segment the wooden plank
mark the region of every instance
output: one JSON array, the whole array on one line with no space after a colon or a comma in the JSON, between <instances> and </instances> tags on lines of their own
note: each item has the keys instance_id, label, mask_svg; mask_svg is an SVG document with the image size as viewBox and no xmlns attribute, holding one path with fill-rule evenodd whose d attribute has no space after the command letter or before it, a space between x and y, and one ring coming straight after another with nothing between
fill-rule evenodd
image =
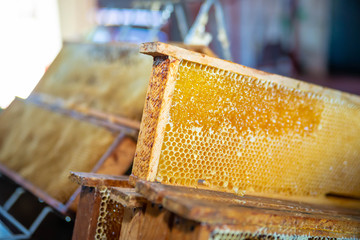
<instances>
[{"instance_id":1,"label":"wooden plank","mask_svg":"<svg viewBox=\"0 0 360 240\"><path fill-rule=\"evenodd\" d=\"M330 194L343 197L343 202L350 198L356 199L360 198L360 174L360 167L358 159L360 143L358 136L360 132L360 125L357 120L360 116L360 98L357 96L245 67L237 64L161 43L146 43L141 46L141 52L154 56L153 73L149 85L132 175L130 182L140 179L174 185L208 189L239 194L249 194L303 201L331 204L325 196ZM346 127L349 123L352 127L351 131Z\"/></svg>"},{"instance_id":2,"label":"wooden plank","mask_svg":"<svg viewBox=\"0 0 360 240\"><path fill-rule=\"evenodd\" d=\"M331 97L345 97L350 100L350 99L356 103L360 103L360 98L356 95L347 93L313 84L308 83L291 78L275 74L265 72L228 61L217 58L203 54L191 51L171 45L159 42L151 42L149 43L144 43L140 45L140 52L146 54L156 57L159 56L170 56L179 59L186 60L225 70L259 78L260 79L266 79L280 84L288 87L292 87L298 89L306 91L310 91L314 92Z\"/></svg>"},{"instance_id":3,"label":"wooden plank","mask_svg":"<svg viewBox=\"0 0 360 240\"><path fill-rule=\"evenodd\" d=\"M179 62L178 60L171 60L164 57L159 57L154 60L152 75L152 78L155 78L159 80L148 85L147 96L143 112L143 119L146 119L141 122L141 129L138 136L145 136L138 139L138 143L134 161L134 166L132 175L145 179L148 179L150 175L156 174L156 166L160 151L161 144L153 144L159 141L162 136L162 129L158 128L158 125L163 125L166 120L163 114L167 111L170 103L166 100L170 98L171 92L169 91L165 91L165 89L171 89L175 82L173 77L176 73ZM132 178L130 178L130 182L134 182ZM157 151L152 151L154 147ZM149 160L153 158L153 162ZM153 156L154 153L157 156Z\"/></svg>"},{"instance_id":4,"label":"wooden plank","mask_svg":"<svg viewBox=\"0 0 360 240\"><path fill-rule=\"evenodd\" d=\"M63 99L70 106L77 106L86 109L93 109L97 111L126 118L133 120L140 121L146 92L147 84L150 75L151 65L151 58L142 55L138 53L138 48L137 44L125 43L99 44L93 43L65 43L63 47L38 84L32 94L42 93ZM143 71L138 71L139 65Z\"/></svg>"},{"instance_id":5,"label":"wooden plank","mask_svg":"<svg viewBox=\"0 0 360 240\"><path fill-rule=\"evenodd\" d=\"M119 141L116 147L115 144L113 149L109 149L109 154L103 162L99 160L98 164L94 167L92 171L98 174L112 175L119 176L124 175L128 171L131 166L133 162L136 146L136 141L131 137L127 136L123 136Z\"/></svg>"},{"instance_id":6,"label":"wooden plank","mask_svg":"<svg viewBox=\"0 0 360 240\"><path fill-rule=\"evenodd\" d=\"M134 188L128 188L113 187L110 191L110 198L126 207L127 208L132 208L143 207L147 202L147 200L140 194L136 192Z\"/></svg>"},{"instance_id":7,"label":"wooden plank","mask_svg":"<svg viewBox=\"0 0 360 240\"><path fill-rule=\"evenodd\" d=\"M200 238L199 234L201 230L201 224L199 224L199 222L192 221L181 217L177 215L174 218L169 239L178 240L199 240Z\"/></svg>"},{"instance_id":8,"label":"wooden plank","mask_svg":"<svg viewBox=\"0 0 360 240\"><path fill-rule=\"evenodd\" d=\"M236 204L245 204L249 207L274 209L284 211L294 211L294 210L306 213L316 213L316 211L323 211L331 214L335 214L358 215L360 211L359 207L360 201L354 199L351 203L352 205L344 205L343 201L335 202L337 199L333 200L329 199L330 202L324 206L317 204L311 204L294 200L271 198L261 196L247 195L242 196L235 194L204 189L200 189L178 186L174 186L149 182L142 180L138 180L136 184L136 190L150 201L154 202L158 204L163 204L163 199L167 196L175 196L179 198L189 196L196 199L200 199L202 198L215 200L219 199L221 200L225 198L229 200L226 201ZM331 205L338 205L336 206L329 206Z\"/></svg>"},{"instance_id":9,"label":"wooden plank","mask_svg":"<svg viewBox=\"0 0 360 240\"><path fill-rule=\"evenodd\" d=\"M119 240L135 240L139 239L138 237L141 230L141 224L143 220L144 216L144 208L140 207L133 208L127 207L126 207L124 212L124 216Z\"/></svg>"},{"instance_id":10,"label":"wooden plank","mask_svg":"<svg viewBox=\"0 0 360 240\"><path fill-rule=\"evenodd\" d=\"M261 232L261 228L266 228L269 233L288 234L334 237L359 237L360 221L360 210L350 210L345 208L322 206L282 200L251 196L240 196L233 194L209 191L210 190L188 188L184 187L170 186L142 181L137 181L136 190L150 200L162 205L167 210L183 218L200 223L219 228L223 226L229 226L240 231L247 232Z\"/></svg>"},{"instance_id":11,"label":"wooden plank","mask_svg":"<svg viewBox=\"0 0 360 240\"><path fill-rule=\"evenodd\" d=\"M155 204L148 202L146 208L145 215L141 224L141 229L138 236L138 240L163 240L168 239L170 232L170 226L172 215L169 211L165 210L161 205Z\"/></svg>"},{"instance_id":12,"label":"wooden plank","mask_svg":"<svg viewBox=\"0 0 360 240\"><path fill-rule=\"evenodd\" d=\"M72 239L75 240L93 240L96 233L97 223L99 215L99 211L101 200L101 196L98 190L93 187L83 186L81 191L79 204L78 207Z\"/></svg>"},{"instance_id":13,"label":"wooden plank","mask_svg":"<svg viewBox=\"0 0 360 240\"><path fill-rule=\"evenodd\" d=\"M131 187L128 182L128 177L126 176L116 176L100 174L93 173L75 172L70 172L70 177L69 175L70 180L80 185L90 187L99 187L103 186L112 187Z\"/></svg>"},{"instance_id":14,"label":"wooden plank","mask_svg":"<svg viewBox=\"0 0 360 240\"><path fill-rule=\"evenodd\" d=\"M211 57L218 57L209 47L202 45L191 45L185 44L181 42L169 42L168 44L182 48L187 49L191 51L197 52L201 54L204 54Z\"/></svg>"}]
</instances>

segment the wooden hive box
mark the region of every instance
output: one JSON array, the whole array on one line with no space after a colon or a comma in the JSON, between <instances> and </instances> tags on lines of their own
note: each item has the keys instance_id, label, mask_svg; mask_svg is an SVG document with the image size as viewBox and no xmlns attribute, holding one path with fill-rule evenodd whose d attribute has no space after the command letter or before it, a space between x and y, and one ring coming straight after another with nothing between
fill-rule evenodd
<instances>
[{"instance_id":1,"label":"wooden hive box","mask_svg":"<svg viewBox=\"0 0 360 240\"><path fill-rule=\"evenodd\" d=\"M200 189L172 186L142 181L137 182L136 189L129 187L127 179L121 177L117 177L79 173L73 173L72 178L82 185L82 191L80 205L74 231L73 239L132 239L136 240L151 239L157 240L168 239L181 240L185 239L200 240L228 239L360 239L360 210L353 210L323 206L269 198L250 196L240 196L233 194Z\"/></svg>"},{"instance_id":2,"label":"wooden hive box","mask_svg":"<svg viewBox=\"0 0 360 240\"><path fill-rule=\"evenodd\" d=\"M360 239L360 211L343 208L330 207L262 197L246 196L242 197L231 193L216 192L208 190L166 185L142 181L137 181L136 191L145 197L148 201L161 207L169 217L162 219L163 224L157 223L158 227L162 227L167 236L158 235L152 239L166 239L211 240L234 239L354 239ZM137 236L150 236L156 227L147 227L148 222L144 222Z\"/></svg>"},{"instance_id":3,"label":"wooden hive box","mask_svg":"<svg viewBox=\"0 0 360 240\"><path fill-rule=\"evenodd\" d=\"M111 190L114 187L125 189L134 189L129 184L127 176L113 176L89 173L72 172L70 176L71 180L81 186L81 191L79 205L73 235L74 240L106 239L119 239L123 219L126 207L110 198ZM126 202L126 206L129 208L135 208L136 206L135 200L131 199Z\"/></svg>"},{"instance_id":4,"label":"wooden hive box","mask_svg":"<svg viewBox=\"0 0 360 240\"><path fill-rule=\"evenodd\" d=\"M170 231L169 224L172 224L173 214L165 209L160 205L149 201L144 197L135 191L135 188L131 187L128 182L128 178L123 176L117 177L113 176L88 173L72 173L70 177L72 180L82 186L81 197L77 214L73 236L73 240L82 239L118 239L122 240L135 239L168 239Z\"/></svg>"},{"instance_id":5,"label":"wooden hive box","mask_svg":"<svg viewBox=\"0 0 360 240\"><path fill-rule=\"evenodd\" d=\"M210 189L239 194L248 194L317 202L329 202L327 196L360 197L360 108L360 97L249 68L237 64L161 43L146 43L141 46L141 52L154 56L153 68L146 99L132 174L130 181L134 183L139 179L173 185Z\"/></svg>"}]
</instances>

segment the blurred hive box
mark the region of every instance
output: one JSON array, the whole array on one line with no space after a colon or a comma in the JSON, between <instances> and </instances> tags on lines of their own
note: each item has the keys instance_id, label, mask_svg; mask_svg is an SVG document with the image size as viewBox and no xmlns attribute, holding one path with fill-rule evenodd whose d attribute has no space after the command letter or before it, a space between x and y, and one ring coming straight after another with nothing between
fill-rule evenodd
<instances>
[{"instance_id":1,"label":"blurred hive box","mask_svg":"<svg viewBox=\"0 0 360 240\"><path fill-rule=\"evenodd\" d=\"M165 210L163 221L158 226L163 228L163 233L167 233L167 236L151 239L199 239L203 240L244 239L358 239L360 235L360 214L359 210L354 210L301 203L293 201L283 200L252 196L238 196L234 194L193 188L173 186L143 181L137 181L136 191L142 195L151 203L155 204L157 208ZM140 228L139 235L149 235L157 226L145 227L149 222L145 220L144 225ZM145 219L150 205L146 204Z\"/></svg>"},{"instance_id":2,"label":"blurred hive box","mask_svg":"<svg viewBox=\"0 0 360 240\"><path fill-rule=\"evenodd\" d=\"M79 173L73 173L72 178L83 186L76 225L74 231L73 239L197 239L306 239L310 238L321 239L358 239L360 235L360 211L300 203L291 201L251 196L240 196L229 193L217 192L207 190L165 185L143 181L137 181L136 190L128 186L127 178Z\"/></svg>"},{"instance_id":3,"label":"blurred hive box","mask_svg":"<svg viewBox=\"0 0 360 240\"><path fill-rule=\"evenodd\" d=\"M276 75L263 72L232 63L161 43L146 43L141 46L141 52L154 56L153 71L147 94L136 153L131 182L141 179L166 184L210 189L241 194L249 194L312 201L327 201L326 195L336 195L356 198L360 197L360 97ZM360 208L358 202L354 206Z\"/></svg>"}]
</instances>

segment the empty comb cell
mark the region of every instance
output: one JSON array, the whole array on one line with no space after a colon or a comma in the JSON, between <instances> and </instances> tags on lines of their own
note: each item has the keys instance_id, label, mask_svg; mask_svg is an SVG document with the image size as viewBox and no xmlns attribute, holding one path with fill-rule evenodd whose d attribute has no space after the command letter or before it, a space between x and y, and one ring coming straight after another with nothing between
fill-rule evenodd
<instances>
[{"instance_id":1,"label":"empty comb cell","mask_svg":"<svg viewBox=\"0 0 360 240\"><path fill-rule=\"evenodd\" d=\"M276 75L263 72L161 43L148 43L142 45L141 52L154 56L154 63L146 100L132 175L134 181L138 178L168 184L204 188L237 193L247 193L289 196L320 197L328 193L360 197L360 97Z\"/></svg>"}]
</instances>

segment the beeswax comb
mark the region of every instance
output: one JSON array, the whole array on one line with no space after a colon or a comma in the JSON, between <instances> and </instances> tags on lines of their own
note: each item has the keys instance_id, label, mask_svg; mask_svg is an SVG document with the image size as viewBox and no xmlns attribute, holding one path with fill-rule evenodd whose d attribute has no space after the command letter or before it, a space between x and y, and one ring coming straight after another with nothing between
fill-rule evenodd
<instances>
[{"instance_id":1,"label":"beeswax comb","mask_svg":"<svg viewBox=\"0 0 360 240\"><path fill-rule=\"evenodd\" d=\"M142 44L140 52L154 56L153 68L146 99L131 180L141 179L168 184L210 189L227 192L267 195L319 198L329 194L360 198L360 97L281 76L260 71L227 61L210 57L169 45L155 42Z\"/></svg>"}]
</instances>

